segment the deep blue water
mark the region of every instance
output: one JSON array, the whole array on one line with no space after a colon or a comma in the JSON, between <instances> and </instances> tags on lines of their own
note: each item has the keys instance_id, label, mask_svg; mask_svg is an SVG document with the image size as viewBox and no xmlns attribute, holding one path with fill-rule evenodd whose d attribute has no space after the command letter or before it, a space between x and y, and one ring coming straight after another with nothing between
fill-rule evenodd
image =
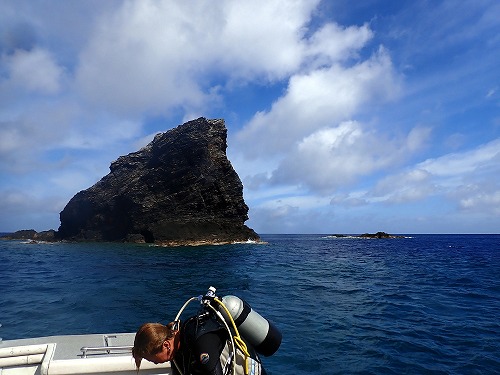
<instances>
[{"instance_id":1,"label":"deep blue water","mask_svg":"<svg viewBox=\"0 0 500 375\"><path fill-rule=\"evenodd\" d=\"M249 302L255 310L273 321L283 334L283 344L275 355L263 360L269 375L293 374L500 374L500 235L416 235L411 238L384 240L325 238L321 235L262 235L267 245L238 245L183 248L167 248L118 244L27 244L15 241L0 241L0 337L6 339L63 334L76 334L135 331L144 321L170 322L187 298L204 293L210 285L216 286L219 295L235 294Z\"/></svg>"}]
</instances>

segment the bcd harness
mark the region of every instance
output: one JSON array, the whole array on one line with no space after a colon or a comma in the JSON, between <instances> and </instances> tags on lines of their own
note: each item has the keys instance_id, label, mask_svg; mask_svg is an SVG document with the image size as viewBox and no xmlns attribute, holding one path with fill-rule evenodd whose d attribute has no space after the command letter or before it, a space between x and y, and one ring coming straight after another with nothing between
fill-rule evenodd
<instances>
[{"instance_id":1,"label":"bcd harness","mask_svg":"<svg viewBox=\"0 0 500 375\"><path fill-rule=\"evenodd\" d=\"M220 355L220 361L224 375L261 375L262 371L262 367L257 353L253 352L251 357L246 343L240 335L234 320L224 304L215 294L215 288L211 287L205 296L194 297L189 299L182 307L178 313L174 321L179 328L180 326L180 316L189 303L196 301L200 301L202 306L197 316L192 318L197 320L193 334L195 340L206 333L225 329L228 334L228 338ZM185 375L178 364L175 360L171 360L181 375ZM219 310L214 305L219 307L226 313L224 317Z\"/></svg>"}]
</instances>

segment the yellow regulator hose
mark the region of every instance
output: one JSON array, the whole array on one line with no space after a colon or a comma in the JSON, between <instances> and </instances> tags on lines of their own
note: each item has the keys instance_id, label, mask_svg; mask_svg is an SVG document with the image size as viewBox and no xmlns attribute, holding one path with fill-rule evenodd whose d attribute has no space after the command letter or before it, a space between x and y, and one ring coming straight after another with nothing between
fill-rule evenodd
<instances>
[{"instance_id":1,"label":"yellow regulator hose","mask_svg":"<svg viewBox=\"0 0 500 375\"><path fill-rule=\"evenodd\" d=\"M234 341L235 341L237 345L244 354L245 356L245 374L249 374L249 365L248 360L250 356L246 345L244 341L242 340L240 335L233 318L229 311L222 301L215 297L214 300L223 308L233 327L235 333L234 337Z\"/></svg>"},{"instance_id":2,"label":"yellow regulator hose","mask_svg":"<svg viewBox=\"0 0 500 375\"><path fill-rule=\"evenodd\" d=\"M235 333L234 338L231 332L224 316L212 306L208 303L206 306L210 307L219 317L225 324L229 334L233 348L233 374L235 374L236 356L235 346L237 346L243 353L245 357L244 364L244 370L246 375L248 375L250 370L250 365L249 361L250 355L247 347L245 343L242 339L237 328L233 318L229 311L222 301L216 297L213 299L222 307L231 323ZM179 311L174 321L178 324L181 323L179 319L182 313L189 303L202 300L202 296L189 298ZM172 361L181 375L182 373L179 367L175 360Z\"/></svg>"}]
</instances>

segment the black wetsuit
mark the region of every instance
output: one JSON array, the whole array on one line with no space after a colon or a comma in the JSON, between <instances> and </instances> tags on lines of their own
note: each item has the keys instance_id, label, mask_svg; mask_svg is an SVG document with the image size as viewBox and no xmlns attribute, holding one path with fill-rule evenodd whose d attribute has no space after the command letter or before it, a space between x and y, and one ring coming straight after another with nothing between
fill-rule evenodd
<instances>
[{"instance_id":1,"label":"black wetsuit","mask_svg":"<svg viewBox=\"0 0 500 375\"><path fill-rule=\"evenodd\" d=\"M223 375L223 365L220 360L220 356L229 337L226 328L209 313L205 313L188 319L181 327L180 332L180 347L176 354L174 360L176 364L172 363L172 370L175 375L179 374L177 367L181 370L183 375ZM262 375L266 374L262 367Z\"/></svg>"}]
</instances>

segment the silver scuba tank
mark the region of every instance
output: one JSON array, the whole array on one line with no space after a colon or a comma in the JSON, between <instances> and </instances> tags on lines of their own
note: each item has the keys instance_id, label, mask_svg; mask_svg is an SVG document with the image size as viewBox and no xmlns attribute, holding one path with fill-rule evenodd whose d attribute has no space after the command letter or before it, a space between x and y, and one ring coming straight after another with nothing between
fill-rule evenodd
<instances>
[{"instance_id":1,"label":"silver scuba tank","mask_svg":"<svg viewBox=\"0 0 500 375\"><path fill-rule=\"evenodd\" d=\"M252 309L250 305L243 300L235 296L229 295L223 297L222 301L230 313L240 333L254 348L258 353L266 356L270 356L276 352L281 344L282 336L281 332L269 321ZM228 318L226 312L220 306L219 308L226 319Z\"/></svg>"}]
</instances>

